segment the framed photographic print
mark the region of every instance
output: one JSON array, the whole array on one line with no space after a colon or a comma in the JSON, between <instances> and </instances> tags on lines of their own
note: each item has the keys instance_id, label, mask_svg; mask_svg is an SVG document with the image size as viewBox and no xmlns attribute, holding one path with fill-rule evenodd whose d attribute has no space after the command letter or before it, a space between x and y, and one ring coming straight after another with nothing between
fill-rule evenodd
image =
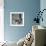
<instances>
[{"instance_id":1,"label":"framed photographic print","mask_svg":"<svg viewBox=\"0 0 46 46\"><path fill-rule=\"evenodd\" d=\"M10 26L24 26L24 12L10 12Z\"/></svg>"}]
</instances>

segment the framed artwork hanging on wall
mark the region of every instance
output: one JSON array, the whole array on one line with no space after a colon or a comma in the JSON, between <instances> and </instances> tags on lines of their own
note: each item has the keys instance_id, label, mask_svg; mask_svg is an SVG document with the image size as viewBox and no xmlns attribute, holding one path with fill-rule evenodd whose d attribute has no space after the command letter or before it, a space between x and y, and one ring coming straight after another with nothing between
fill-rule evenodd
<instances>
[{"instance_id":1,"label":"framed artwork hanging on wall","mask_svg":"<svg viewBox=\"0 0 46 46\"><path fill-rule=\"evenodd\" d=\"M10 26L24 26L24 12L10 12Z\"/></svg>"}]
</instances>

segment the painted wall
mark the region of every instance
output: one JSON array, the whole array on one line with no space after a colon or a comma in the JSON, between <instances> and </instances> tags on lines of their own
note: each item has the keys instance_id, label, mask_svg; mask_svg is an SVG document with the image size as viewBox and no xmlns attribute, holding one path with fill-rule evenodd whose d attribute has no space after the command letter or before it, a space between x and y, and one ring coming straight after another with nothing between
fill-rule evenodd
<instances>
[{"instance_id":1,"label":"painted wall","mask_svg":"<svg viewBox=\"0 0 46 46\"><path fill-rule=\"evenodd\" d=\"M40 0L4 0L4 34L5 38L4 36L5 40L10 41L17 41L21 38L25 36L28 32L32 30L32 24L34 24L33 20L34 18L34 17L38 16L34 13L38 11L39 11L40 7ZM16 12L17 11L24 12L24 26L22 27L18 27L10 26L10 12Z\"/></svg>"},{"instance_id":2,"label":"painted wall","mask_svg":"<svg viewBox=\"0 0 46 46\"><path fill-rule=\"evenodd\" d=\"M45 21L46 17L46 11L44 11L42 16L43 18L43 23L41 20L40 25L41 25L46 27L46 19ZM40 3L40 7L41 11L44 9L46 9L46 0L41 0Z\"/></svg>"}]
</instances>

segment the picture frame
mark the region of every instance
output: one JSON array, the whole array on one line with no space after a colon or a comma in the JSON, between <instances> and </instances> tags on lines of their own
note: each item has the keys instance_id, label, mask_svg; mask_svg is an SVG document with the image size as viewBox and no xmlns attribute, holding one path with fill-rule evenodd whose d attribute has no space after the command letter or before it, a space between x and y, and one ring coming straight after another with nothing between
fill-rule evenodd
<instances>
[{"instance_id":1,"label":"picture frame","mask_svg":"<svg viewBox=\"0 0 46 46\"><path fill-rule=\"evenodd\" d=\"M10 12L10 26L24 26L24 12Z\"/></svg>"}]
</instances>

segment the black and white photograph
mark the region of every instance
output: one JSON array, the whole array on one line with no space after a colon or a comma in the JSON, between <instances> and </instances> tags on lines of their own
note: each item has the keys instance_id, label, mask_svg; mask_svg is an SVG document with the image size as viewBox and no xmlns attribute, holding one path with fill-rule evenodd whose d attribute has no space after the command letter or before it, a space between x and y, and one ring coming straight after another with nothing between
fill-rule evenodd
<instances>
[{"instance_id":1,"label":"black and white photograph","mask_svg":"<svg viewBox=\"0 0 46 46\"><path fill-rule=\"evenodd\" d=\"M24 12L10 12L10 25L13 26L24 26Z\"/></svg>"}]
</instances>

